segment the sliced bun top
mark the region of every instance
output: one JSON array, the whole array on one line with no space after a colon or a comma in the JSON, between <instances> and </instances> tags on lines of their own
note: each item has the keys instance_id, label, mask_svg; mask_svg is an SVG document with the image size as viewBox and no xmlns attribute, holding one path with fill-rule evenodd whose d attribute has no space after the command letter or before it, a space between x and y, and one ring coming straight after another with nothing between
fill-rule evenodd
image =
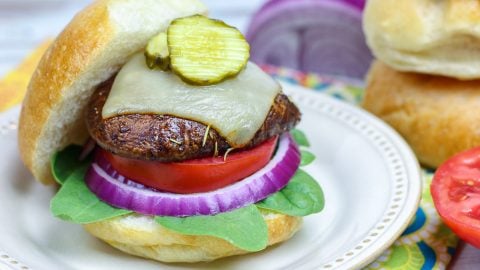
<instances>
[{"instance_id":1,"label":"sliced bun top","mask_svg":"<svg viewBox=\"0 0 480 270\"><path fill-rule=\"evenodd\" d=\"M395 69L405 71L413 71L430 74L435 74L464 79L480 78L480 1L436 0L369 0L364 13L364 30L367 38L367 42L376 57Z\"/></svg>"},{"instance_id":2,"label":"sliced bun top","mask_svg":"<svg viewBox=\"0 0 480 270\"><path fill-rule=\"evenodd\" d=\"M84 121L84 110L92 93L99 84L114 75L131 55L143 49L150 38L157 33L165 30L173 19L196 14L206 14L206 6L196 0L98 0L76 15L54 42L44 55L31 79L22 108L19 125L19 145L21 157L36 179L46 184L53 183L49 165L52 154L72 143L83 144L88 136Z\"/></svg>"}]
</instances>

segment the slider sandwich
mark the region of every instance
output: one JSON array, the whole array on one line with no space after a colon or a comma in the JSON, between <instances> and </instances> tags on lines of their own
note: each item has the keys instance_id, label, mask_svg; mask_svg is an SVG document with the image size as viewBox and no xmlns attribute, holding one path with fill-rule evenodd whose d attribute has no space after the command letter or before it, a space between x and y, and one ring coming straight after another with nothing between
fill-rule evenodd
<instances>
[{"instance_id":1,"label":"slider sandwich","mask_svg":"<svg viewBox=\"0 0 480 270\"><path fill-rule=\"evenodd\" d=\"M88 232L118 249L131 254L166 262L186 262L209 261L228 256L259 251L288 239L300 228L302 216L317 213L323 209L323 195L319 185L300 167L301 153L293 135L302 139L302 133L294 128L300 120L301 112L283 92L280 85L249 60L249 45L239 31L223 22L205 17L206 8L197 0L179 0L117 1L99 0L80 12L57 38L45 54L32 78L22 109L19 128L19 146L23 161L35 177L44 184L58 183L60 189L51 202L51 211L57 218L84 225Z\"/></svg>"},{"instance_id":2,"label":"slider sandwich","mask_svg":"<svg viewBox=\"0 0 480 270\"><path fill-rule=\"evenodd\" d=\"M478 112L480 97L480 1L429 1L407 0L403 1L385 0L368 0L364 14L364 29L369 46L378 60L372 66L368 75L363 107L387 122L403 136L415 152L419 160L424 166L435 168L456 153L480 145Z\"/></svg>"}]
</instances>

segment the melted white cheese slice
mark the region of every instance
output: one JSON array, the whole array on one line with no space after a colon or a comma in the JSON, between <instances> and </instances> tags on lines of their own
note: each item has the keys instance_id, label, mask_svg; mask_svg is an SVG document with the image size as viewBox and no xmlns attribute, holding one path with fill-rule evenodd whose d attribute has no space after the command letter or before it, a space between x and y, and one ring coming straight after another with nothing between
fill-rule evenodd
<instances>
[{"instance_id":1,"label":"melted white cheese slice","mask_svg":"<svg viewBox=\"0 0 480 270\"><path fill-rule=\"evenodd\" d=\"M229 142L232 147L241 147L247 144L254 136L264 122L276 96L281 89L278 83L253 63L248 63L245 69L234 78L225 81L211 86L196 86L185 83L177 76L171 72L164 72L157 70L151 70L146 66L144 54L140 53L133 56L117 75L108 98L103 108L102 114L103 118L107 118L119 115L130 114L149 114L170 115L196 121L212 127Z\"/></svg>"}]
</instances>

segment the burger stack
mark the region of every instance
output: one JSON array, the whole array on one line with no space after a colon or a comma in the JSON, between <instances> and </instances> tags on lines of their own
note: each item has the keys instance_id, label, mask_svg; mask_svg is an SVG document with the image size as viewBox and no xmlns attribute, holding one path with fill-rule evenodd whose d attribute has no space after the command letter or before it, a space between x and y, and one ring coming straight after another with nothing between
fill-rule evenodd
<instances>
[{"instance_id":1,"label":"burger stack","mask_svg":"<svg viewBox=\"0 0 480 270\"><path fill-rule=\"evenodd\" d=\"M366 89L363 107L388 123L402 135L413 149L422 165L433 168L437 167L448 158L456 153L480 145L480 76L480 1L438 0L368 0L364 15L364 29L369 46L378 60L373 63L367 77Z\"/></svg>"},{"instance_id":2,"label":"burger stack","mask_svg":"<svg viewBox=\"0 0 480 270\"><path fill-rule=\"evenodd\" d=\"M18 135L20 156L34 177L43 184L58 184L60 188L50 202L51 214L62 220L84 225L88 232L116 248L130 254L163 262L192 262L209 261L229 256L261 251L272 245L288 240L299 230L303 216L320 212L324 206L323 192L317 182L305 171L300 171L301 151L290 132L302 135L300 130L291 131L301 119L301 113L294 103L282 92L281 85L249 60L249 45L239 30L221 21L201 15L208 13L206 8L199 0L179 0L121 1L99 0L78 13L55 40L43 57L31 79L21 112ZM307 145L304 138L297 143Z\"/></svg>"}]
</instances>

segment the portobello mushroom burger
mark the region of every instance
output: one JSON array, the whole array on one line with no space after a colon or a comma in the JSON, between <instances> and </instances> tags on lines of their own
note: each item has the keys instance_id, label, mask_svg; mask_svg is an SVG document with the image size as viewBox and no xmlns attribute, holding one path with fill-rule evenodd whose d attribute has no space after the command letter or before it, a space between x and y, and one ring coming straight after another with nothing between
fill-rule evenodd
<instances>
[{"instance_id":1,"label":"portobello mushroom burger","mask_svg":"<svg viewBox=\"0 0 480 270\"><path fill-rule=\"evenodd\" d=\"M301 112L282 91L280 85L249 60L249 45L239 31L223 22L206 17L204 5L195 0L170 0L126 1L98 0L80 12L56 39L43 57L32 78L22 109L19 127L19 145L22 159L37 180L45 184L57 183L60 187L50 204L52 215L63 220L84 225L88 232L118 249L131 254L164 262L188 262L209 261L228 256L259 251L288 239L300 228L302 217L320 212L324 206L323 194L317 182L299 167L312 161L302 159L300 148L308 145L304 133L293 128L300 122Z\"/></svg>"}]
</instances>

